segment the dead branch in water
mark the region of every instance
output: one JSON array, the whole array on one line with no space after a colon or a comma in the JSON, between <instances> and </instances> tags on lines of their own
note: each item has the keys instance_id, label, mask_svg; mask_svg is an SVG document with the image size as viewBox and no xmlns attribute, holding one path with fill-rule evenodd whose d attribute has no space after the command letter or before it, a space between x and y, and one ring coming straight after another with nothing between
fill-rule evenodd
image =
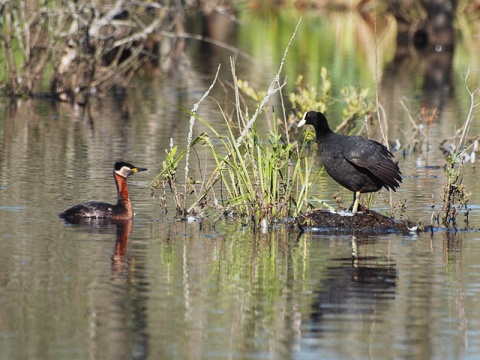
<instances>
[{"instance_id":1,"label":"dead branch in water","mask_svg":"<svg viewBox=\"0 0 480 360\"><path fill-rule=\"evenodd\" d=\"M33 2L15 1L4 2L0 13L4 31L0 37L0 43L5 54L7 66L7 80L4 86L9 96L39 96L80 103L85 102L91 93L105 91L115 85L125 86L134 71L153 55L149 40L164 19L162 13L148 9L146 3L134 3L118 0L111 6L99 6L92 2L59 1L58 6L53 6L49 3L41 4ZM47 92L41 85L43 80L50 76L50 88Z\"/></svg>"}]
</instances>

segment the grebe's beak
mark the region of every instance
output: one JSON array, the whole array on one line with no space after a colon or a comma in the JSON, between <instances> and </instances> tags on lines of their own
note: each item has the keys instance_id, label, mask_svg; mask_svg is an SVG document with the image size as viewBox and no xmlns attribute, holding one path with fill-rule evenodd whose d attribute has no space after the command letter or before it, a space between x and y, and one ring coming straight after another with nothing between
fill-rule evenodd
<instances>
[{"instance_id":1,"label":"grebe's beak","mask_svg":"<svg viewBox=\"0 0 480 360\"><path fill-rule=\"evenodd\" d=\"M133 168L132 169L132 170L134 173L143 171L147 171L149 169L145 168L141 168L135 167Z\"/></svg>"}]
</instances>

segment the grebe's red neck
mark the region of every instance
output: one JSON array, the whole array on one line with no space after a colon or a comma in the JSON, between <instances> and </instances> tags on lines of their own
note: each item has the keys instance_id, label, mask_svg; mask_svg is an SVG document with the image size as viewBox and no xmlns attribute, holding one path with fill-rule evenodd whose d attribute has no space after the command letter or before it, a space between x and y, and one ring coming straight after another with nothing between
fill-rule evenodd
<instances>
[{"instance_id":1,"label":"grebe's red neck","mask_svg":"<svg viewBox=\"0 0 480 360\"><path fill-rule=\"evenodd\" d=\"M117 189L117 196L118 200L117 205L125 207L126 211L125 218L133 218L133 209L130 200L128 191L127 178L123 176L116 172L114 172L114 178L116 183Z\"/></svg>"}]
</instances>

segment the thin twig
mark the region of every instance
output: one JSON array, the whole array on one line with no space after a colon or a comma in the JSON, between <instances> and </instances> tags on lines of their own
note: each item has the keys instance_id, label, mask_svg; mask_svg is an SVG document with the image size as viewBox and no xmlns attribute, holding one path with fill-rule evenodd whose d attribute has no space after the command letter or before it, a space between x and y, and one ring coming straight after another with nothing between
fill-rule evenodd
<instances>
[{"instance_id":1,"label":"thin twig","mask_svg":"<svg viewBox=\"0 0 480 360\"><path fill-rule=\"evenodd\" d=\"M404 100L403 98L401 101L400 99L400 104L403 108L405 111L413 129L413 131L410 131L411 135L409 140L407 141L407 145L405 146L412 146L413 148L417 145L415 145L416 137L420 134L420 138L423 139L422 141L426 139L426 140L428 144L429 139L427 134L423 130L415 121L411 113ZM404 133L405 137L407 137L408 136Z\"/></svg>"},{"instance_id":2,"label":"thin twig","mask_svg":"<svg viewBox=\"0 0 480 360\"><path fill-rule=\"evenodd\" d=\"M463 130L460 138L458 142L454 146L454 153L456 153L460 148L464 147L466 140L466 136L474 117L473 111L479 104L475 104L475 95L480 89L478 87L473 91L470 90L468 86L467 81L470 71L470 67L468 67L465 77L464 81L465 83L465 87L469 95L470 99L470 105L465 124L463 126Z\"/></svg>"},{"instance_id":3,"label":"thin twig","mask_svg":"<svg viewBox=\"0 0 480 360\"><path fill-rule=\"evenodd\" d=\"M128 43L132 43L140 39L145 39L159 27L161 23L159 19L155 19L155 20L141 31L135 33L130 36L124 38L116 41L113 43L113 47L117 47Z\"/></svg>"},{"instance_id":4,"label":"thin twig","mask_svg":"<svg viewBox=\"0 0 480 360\"><path fill-rule=\"evenodd\" d=\"M288 124L286 112L285 110L286 108L285 106L283 94L280 92L280 100L282 107L282 112L284 124L285 133L286 139L286 143L289 144L290 144L290 140L288 128ZM275 124L274 125L275 127Z\"/></svg>"},{"instance_id":5,"label":"thin twig","mask_svg":"<svg viewBox=\"0 0 480 360\"><path fill-rule=\"evenodd\" d=\"M385 36L390 26L390 23L380 40L379 40L377 36L377 1L375 0L374 3L375 12L374 15L374 23L375 45L375 93L377 112L377 116L384 143L388 150L389 147L387 129L384 128L387 126L387 120L385 110L380 103L379 96L379 76L380 78L379 71L379 46L381 42ZM394 211L393 198L393 192L390 188L389 193L389 198L390 212L393 216Z\"/></svg>"},{"instance_id":6,"label":"thin twig","mask_svg":"<svg viewBox=\"0 0 480 360\"><path fill-rule=\"evenodd\" d=\"M384 128L384 124L386 124L386 116L385 112L383 108L380 103L379 96L379 61L378 56L379 46L381 41L386 34L385 32L382 37L379 41L377 35L377 3L375 0L374 5L375 10L374 19L374 23L375 45L375 93L377 112L377 117L379 122L379 126L382 134L382 137L386 147L388 148L388 138ZM383 120L385 123L382 122L382 118ZM382 115L385 115L383 118Z\"/></svg>"},{"instance_id":7,"label":"thin twig","mask_svg":"<svg viewBox=\"0 0 480 360\"><path fill-rule=\"evenodd\" d=\"M238 128L242 128L242 124L244 124L243 115L240 108L240 97L239 93L238 80L236 74L235 66L235 62L233 58L231 56L230 59L230 63L233 81L234 86L234 90L235 104L236 104L235 108L237 116Z\"/></svg>"},{"instance_id":8,"label":"thin twig","mask_svg":"<svg viewBox=\"0 0 480 360\"><path fill-rule=\"evenodd\" d=\"M112 20L120 13L124 10L125 0L117 0L113 7L100 19L95 19L92 23L90 28L88 32L89 36L94 37L98 37L100 32L101 28L111 23ZM93 10L93 5L92 8Z\"/></svg>"},{"instance_id":9,"label":"thin twig","mask_svg":"<svg viewBox=\"0 0 480 360\"><path fill-rule=\"evenodd\" d=\"M268 91L266 95L262 100L252 117L247 124L240 135L237 139L237 146L241 143L249 130L253 127L258 116L263 110L266 105L270 99L275 93L279 91L286 85L286 80L281 85L279 80L289 49L295 37L299 27L302 20L301 17L297 24L293 34L286 48L276 75L274 79L271 83L269 87Z\"/></svg>"},{"instance_id":10,"label":"thin twig","mask_svg":"<svg viewBox=\"0 0 480 360\"><path fill-rule=\"evenodd\" d=\"M186 153L185 178L185 182L184 211L186 208L187 189L188 183L189 168L190 146L192 141L193 135L193 129L195 122L195 113L196 115L200 104L209 94L213 88L217 80L221 66L219 63L213 82L197 103L195 103L191 111L192 115L190 116L189 127L189 131L187 140Z\"/></svg>"},{"instance_id":11,"label":"thin twig","mask_svg":"<svg viewBox=\"0 0 480 360\"><path fill-rule=\"evenodd\" d=\"M253 58L245 52L242 51L235 47L209 37L206 37L201 35L186 33L179 33L163 30L159 30L160 35L176 38L190 39L197 40L212 44L230 51L236 54L238 54L249 60L253 62Z\"/></svg>"}]
</instances>

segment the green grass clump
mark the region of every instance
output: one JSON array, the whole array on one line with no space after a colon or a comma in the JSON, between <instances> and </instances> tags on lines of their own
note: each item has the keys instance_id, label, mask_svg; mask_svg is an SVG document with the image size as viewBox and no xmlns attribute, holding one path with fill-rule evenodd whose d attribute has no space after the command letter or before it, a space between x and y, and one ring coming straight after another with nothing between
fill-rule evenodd
<instances>
[{"instance_id":1,"label":"green grass clump","mask_svg":"<svg viewBox=\"0 0 480 360\"><path fill-rule=\"evenodd\" d=\"M287 143L279 132L278 127L274 125L274 130L267 133L266 137L262 137L254 127L248 130L243 142L237 142L236 132L230 121L225 118L225 122L228 135L224 137L205 121L201 120L221 142L220 152L214 147L209 136L202 136L202 143L207 146L216 163L215 169L207 182L206 190L211 189L216 181L221 181L220 185L223 190L221 198L216 198L216 202L224 214L234 214L238 217L251 219L257 222L263 220L281 219L292 215L296 216L306 204L306 194L312 169L306 159L299 156L302 151L297 147L297 143ZM189 210L193 210L194 203Z\"/></svg>"},{"instance_id":2,"label":"green grass clump","mask_svg":"<svg viewBox=\"0 0 480 360\"><path fill-rule=\"evenodd\" d=\"M272 221L298 215L300 211L310 206L308 202L309 185L315 181L311 162L308 157L302 155L305 147L299 147L298 143L285 141L274 118L272 131L268 131L265 136L260 135L255 126L248 129L240 142L238 135L246 129L233 125L233 121L224 114L224 126L215 125L191 112L195 118L206 126L208 131L197 136L192 143L193 148L202 147L207 154L207 158L215 164L211 172L191 184L199 188L188 192L195 195L187 209L182 207L184 196L179 189L177 170L179 162L185 157L186 150L177 154L176 146L166 153L166 157L162 164L163 169L154 184L154 188L170 188L172 193L178 215L185 216L190 214L219 217L223 215L243 220L247 219L257 223L263 220ZM217 128L224 128L226 133L221 133ZM202 150L195 150L197 155Z\"/></svg>"}]
</instances>

